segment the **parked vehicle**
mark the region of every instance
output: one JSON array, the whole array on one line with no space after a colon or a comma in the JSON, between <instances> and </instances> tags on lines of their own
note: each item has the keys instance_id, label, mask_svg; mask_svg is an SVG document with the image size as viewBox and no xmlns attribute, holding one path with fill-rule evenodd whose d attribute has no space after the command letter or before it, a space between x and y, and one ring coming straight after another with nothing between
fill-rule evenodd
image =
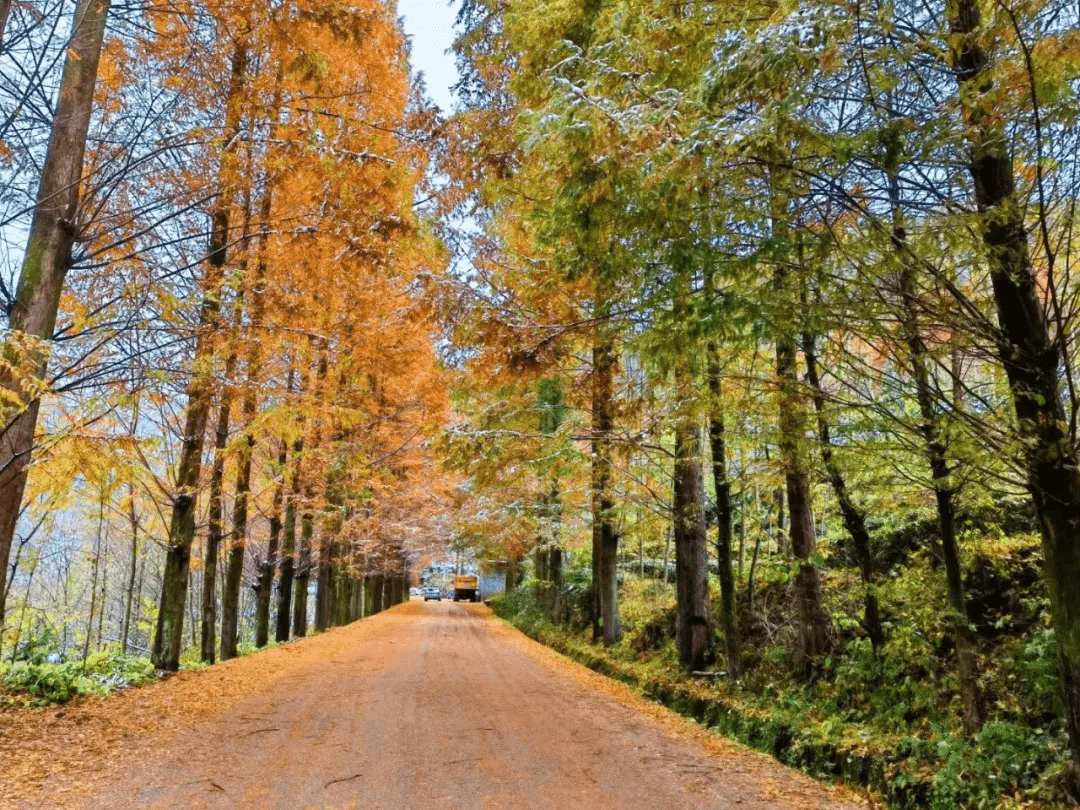
<instances>
[{"instance_id":1,"label":"parked vehicle","mask_svg":"<svg viewBox=\"0 0 1080 810\"><path fill-rule=\"evenodd\" d=\"M480 594L479 581L476 576L468 575L459 575L454 577L453 585L454 587L454 594L453 601L463 601L480 602Z\"/></svg>"}]
</instances>

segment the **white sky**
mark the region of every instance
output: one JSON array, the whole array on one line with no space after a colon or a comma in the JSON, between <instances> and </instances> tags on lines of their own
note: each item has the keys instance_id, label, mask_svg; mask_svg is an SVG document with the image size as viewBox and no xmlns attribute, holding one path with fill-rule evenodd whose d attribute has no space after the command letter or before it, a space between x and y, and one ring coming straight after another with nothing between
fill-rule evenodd
<instances>
[{"instance_id":1,"label":"white sky","mask_svg":"<svg viewBox=\"0 0 1080 810\"><path fill-rule=\"evenodd\" d=\"M453 41L453 25L457 10L457 0L398 0L398 15L405 18L404 25L405 33L412 38L412 68L414 73L423 72L428 94L445 113L451 111L453 98L449 88L457 82L457 73L452 55L446 53Z\"/></svg>"}]
</instances>

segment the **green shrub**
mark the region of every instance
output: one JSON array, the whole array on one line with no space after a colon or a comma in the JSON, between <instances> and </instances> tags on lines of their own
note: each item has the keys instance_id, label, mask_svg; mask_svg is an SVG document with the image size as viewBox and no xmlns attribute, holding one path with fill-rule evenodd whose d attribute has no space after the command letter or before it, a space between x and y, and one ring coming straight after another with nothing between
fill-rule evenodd
<instances>
[{"instance_id":1,"label":"green shrub","mask_svg":"<svg viewBox=\"0 0 1080 810\"><path fill-rule=\"evenodd\" d=\"M155 671L149 659L108 652L99 652L91 655L84 661L74 661L62 663L50 663L39 661L19 661L12 664L0 665L0 681L11 693L11 700L37 706L43 706L63 703L78 695L93 694L103 695L124 688L149 682L155 678Z\"/></svg>"}]
</instances>

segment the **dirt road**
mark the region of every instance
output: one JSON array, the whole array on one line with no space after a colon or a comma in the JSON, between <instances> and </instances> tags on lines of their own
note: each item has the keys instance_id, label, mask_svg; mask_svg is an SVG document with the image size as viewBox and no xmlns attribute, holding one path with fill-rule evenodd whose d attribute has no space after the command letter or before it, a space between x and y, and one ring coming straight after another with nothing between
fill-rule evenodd
<instances>
[{"instance_id":1,"label":"dirt road","mask_svg":"<svg viewBox=\"0 0 1080 810\"><path fill-rule=\"evenodd\" d=\"M331 633L163 682L104 701L83 701L66 711L35 712L39 720L20 718L0 737L0 803L19 808L208 808L413 810L419 808L583 808L669 810L712 808L727 810L851 810L857 806L767 758L714 737L635 696L626 689L561 658L494 619L483 605L413 602Z\"/></svg>"}]
</instances>

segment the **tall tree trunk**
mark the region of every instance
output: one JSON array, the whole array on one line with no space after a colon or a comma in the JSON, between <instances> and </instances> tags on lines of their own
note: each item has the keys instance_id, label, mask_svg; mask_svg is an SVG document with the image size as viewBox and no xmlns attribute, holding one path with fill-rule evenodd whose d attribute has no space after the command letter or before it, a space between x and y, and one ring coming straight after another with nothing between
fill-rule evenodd
<instances>
[{"instance_id":1,"label":"tall tree trunk","mask_svg":"<svg viewBox=\"0 0 1080 810\"><path fill-rule=\"evenodd\" d=\"M246 548L249 498L254 440L250 430L254 415L253 393L249 391L244 401L244 422L248 426L238 463L236 493L233 507L233 521L222 609L221 659L226 660L236 657L239 637L239 607Z\"/></svg>"},{"instance_id":2,"label":"tall tree trunk","mask_svg":"<svg viewBox=\"0 0 1080 810\"><path fill-rule=\"evenodd\" d=\"M518 574L518 569L517 556L513 551L509 551L507 555L507 563L505 575L505 592L510 593L516 590Z\"/></svg>"},{"instance_id":3,"label":"tall tree trunk","mask_svg":"<svg viewBox=\"0 0 1080 810\"><path fill-rule=\"evenodd\" d=\"M256 615L255 644L258 649L268 644L270 610L273 591L273 582L282 526L282 509L284 498L285 472L287 461L287 442L282 441L278 459L278 468L282 472L275 486L269 524L269 537L266 558L259 564L256 591Z\"/></svg>"},{"instance_id":4,"label":"tall tree trunk","mask_svg":"<svg viewBox=\"0 0 1080 810\"><path fill-rule=\"evenodd\" d=\"M214 664L216 649L217 589L217 574L220 545L223 537L223 480L226 448L228 440L231 391L226 382L221 391L215 435L215 453L211 475L209 498L209 515L203 571L201 602L201 661ZM231 370L226 369L227 381Z\"/></svg>"},{"instance_id":5,"label":"tall tree trunk","mask_svg":"<svg viewBox=\"0 0 1080 810\"><path fill-rule=\"evenodd\" d=\"M807 372L807 380L811 388L817 420L818 436L823 465L836 498L847 530L854 546L864 587L864 624L875 655L879 655L884 644L885 638L880 616L879 602L876 591L877 586L871 551L870 536L866 527L864 514L853 501L847 488L845 479L835 459L829 427L824 414L825 400L817 365L814 335L803 333L803 349Z\"/></svg>"},{"instance_id":6,"label":"tall tree trunk","mask_svg":"<svg viewBox=\"0 0 1080 810\"><path fill-rule=\"evenodd\" d=\"M741 677L741 638L738 626L736 606L736 594L732 556L732 520L731 487L727 472L725 440L725 428L721 396L721 373L716 344L711 344L707 347L708 357L707 375L711 398L709 413L709 432L714 484L716 496L718 531L716 547L719 577L721 588L721 609L725 640L726 659L730 678L735 679Z\"/></svg>"},{"instance_id":7,"label":"tall tree trunk","mask_svg":"<svg viewBox=\"0 0 1080 810\"><path fill-rule=\"evenodd\" d=\"M157 669L178 670L183 634L183 608L187 593L191 547L195 531L196 491L201 471L202 447L210 407L213 384L212 372L213 334L220 312L220 292L229 238L229 222L232 197L230 191L235 152L238 147L241 118L241 96L247 65L246 43L240 41L233 51L225 123L226 139L219 176L219 196L211 215L211 230L193 371L188 388L183 444L177 468L176 483L157 623L151 658Z\"/></svg>"},{"instance_id":8,"label":"tall tree trunk","mask_svg":"<svg viewBox=\"0 0 1080 810\"><path fill-rule=\"evenodd\" d=\"M239 603L247 541L252 462L255 443L252 427L256 417L258 402L257 388L262 366L261 340L256 337L249 340L246 362L246 380L242 409L244 436L237 464L237 474L226 582L223 598L221 656L223 661L236 656L239 637ZM254 330L262 326L265 310L265 280L267 265L266 254L268 243L274 184L271 177L267 176L258 214L259 222L258 246L251 295L250 325ZM260 567L256 588L256 635L258 640L258 628L262 581L265 577L265 565ZM276 92L272 106L271 119L276 122L280 107L280 92ZM287 390L291 394L293 375L290 369ZM269 579L272 585L273 565L270 561ZM267 615L269 608L269 595L265 595ZM266 644L265 637L262 644L256 643L257 648ZM282 79L279 68L278 85Z\"/></svg>"},{"instance_id":9,"label":"tall tree trunk","mask_svg":"<svg viewBox=\"0 0 1080 810\"><path fill-rule=\"evenodd\" d=\"M72 34L67 48L58 99L16 295L8 314L9 335L3 342L4 365L24 371L0 373L0 385L22 405L14 411L0 411L5 426L0 434L0 566L6 571L23 497L40 402L40 389L48 361L48 342L52 339L65 279L72 262L72 249L79 230L78 211L86 142L93 106L93 99L110 0L79 0L75 9ZM6 591L0 582L0 644L3 637ZM5 2L1 17L6 25L10 6ZM30 339L24 343L18 333Z\"/></svg>"},{"instance_id":10,"label":"tall tree trunk","mask_svg":"<svg viewBox=\"0 0 1080 810\"><path fill-rule=\"evenodd\" d=\"M101 581L101 589L98 612L98 629L95 649L99 650L102 649L104 634L104 624L107 602L108 570L108 563L109 553L108 549L109 531L108 523L106 523L103 535L102 562Z\"/></svg>"},{"instance_id":11,"label":"tall tree trunk","mask_svg":"<svg viewBox=\"0 0 1080 810\"><path fill-rule=\"evenodd\" d=\"M299 497L300 485L299 477L301 469L299 456L302 452L302 440L296 440L293 449L293 474L290 492L286 503L279 568L280 572L275 635L276 641L283 642L289 640L291 625L290 621L295 570L294 556L296 544L296 505Z\"/></svg>"},{"instance_id":12,"label":"tall tree trunk","mask_svg":"<svg viewBox=\"0 0 1080 810\"><path fill-rule=\"evenodd\" d=\"M801 667L806 675L811 674L816 659L829 649L829 619L824 607L823 591L817 566L811 561L816 542L811 505L807 461L801 445L805 430L806 414L795 372L795 342L787 336L780 336L777 341L777 375L780 389L779 412L781 456L784 472L789 513L791 549L798 567L795 579L795 597L797 602Z\"/></svg>"},{"instance_id":13,"label":"tall tree trunk","mask_svg":"<svg viewBox=\"0 0 1080 810\"><path fill-rule=\"evenodd\" d=\"M218 417L215 433L215 452L210 481L208 526L202 588L201 661L211 663L215 660L217 608L217 574L220 549L224 536L223 497L223 484L226 448L228 440L232 392L231 384L235 371L237 355L235 350L231 350L226 361L219 401ZM232 656L226 655L226 643L229 608L227 587L222 607L222 661ZM239 328L242 318L242 299L238 296L234 310L234 329Z\"/></svg>"},{"instance_id":14,"label":"tall tree trunk","mask_svg":"<svg viewBox=\"0 0 1080 810\"><path fill-rule=\"evenodd\" d=\"M227 561L222 603L222 619L221 660L228 660L238 655L240 606L244 562L246 554L246 542L240 537L238 528L234 525Z\"/></svg>"},{"instance_id":15,"label":"tall tree trunk","mask_svg":"<svg viewBox=\"0 0 1080 810\"><path fill-rule=\"evenodd\" d=\"M673 486L674 521L673 525L676 571L676 643L681 665L688 670L703 670L711 656L711 629L709 619L708 560L704 508L704 487L701 460L700 429L691 418L683 415L676 426Z\"/></svg>"},{"instance_id":16,"label":"tall tree trunk","mask_svg":"<svg viewBox=\"0 0 1080 810\"><path fill-rule=\"evenodd\" d=\"M1062 668L1065 712L1074 762L1080 763L1080 587L1080 467L1071 420L1067 418L1060 389L1061 369L1071 382L1072 366L1064 348L1066 338L1054 341L1041 301L1042 292L1032 268L1021 200L1016 199L1013 163L1005 130L997 105L983 101L993 88L990 59L980 40L984 35L979 4L972 0L958 0L945 6L953 36L951 45L970 148L969 170L973 180L983 242L986 249L1000 329L999 354L1008 379L1019 429L1026 453L1027 483L1039 517L1044 555L1044 565ZM1054 258L1048 244L1046 276L1054 290Z\"/></svg>"},{"instance_id":17,"label":"tall tree trunk","mask_svg":"<svg viewBox=\"0 0 1080 810\"><path fill-rule=\"evenodd\" d=\"M565 617L565 609L563 593L563 549L557 545L550 549L548 553L549 557L548 564L552 594L550 616L551 621L557 624L563 622Z\"/></svg>"},{"instance_id":18,"label":"tall tree trunk","mask_svg":"<svg viewBox=\"0 0 1080 810\"><path fill-rule=\"evenodd\" d=\"M370 574L365 577L364 591L365 603L364 616L371 616L376 614L380 610L381 604L381 594L379 578L377 574Z\"/></svg>"},{"instance_id":19,"label":"tall tree trunk","mask_svg":"<svg viewBox=\"0 0 1080 810\"><path fill-rule=\"evenodd\" d=\"M133 615L131 625L133 632L137 637L138 625L141 617L142 603L142 599L147 561L147 553L142 554L139 564L139 572L135 590Z\"/></svg>"},{"instance_id":20,"label":"tall tree trunk","mask_svg":"<svg viewBox=\"0 0 1080 810\"><path fill-rule=\"evenodd\" d=\"M782 256L775 264L773 280L778 306L774 327L775 337L779 446L788 505L791 549L797 568L794 586L799 629L800 667L806 677L812 675L816 660L829 649L830 623L824 607L824 597L818 568L811 560L816 544L806 452L804 446L807 424L806 402L796 372L796 337L798 332L795 309L798 298L794 293L788 261ZM774 170L771 174L773 238L790 252L788 214Z\"/></svg>"},{"instance_id":21,"label":"tall tree trunk","mask_svg":"<svg viewBox=\"0 0 1080 810\"><path fill-rule=\"evenodd\" d=\"M340 526L330 525L322 533L318 561L315 629L322 632L333 626L335 615L335 603L337 555L336 542L336 530L340 530Z\"/></svg>"},{"instance_id":22,"label":"tall tree trunk","mask_svg":"<svg viewBox=\"0 0 1080 810\"><path fill-rule=\"evenodd\" d=\"M387 610L392 604L391 597L391 592L392 588L391 583L392 575L384 563L384 571L380 578L379 605L379 611Z\"/></svg>"},{"instance_id":23,"label":"tall tree trunk","mask_svg":"<svg viewBox=\"0 0 1080 810\"><path fill-rule=\"evenodd\" d=\"M315 492L311 473L303 473L304 483L303 508L301 512L301 530L296 567L292 634L297 637L306 636L308 625L308 595L312 565L312 543L314 535L314 515L313 508ZM314 387L314 399L319 402L323 401L328 370L328 347L325 338L320 344ZM320 423L318 419L307 420L306 426L308 434L304 445L310 450L316 450L320 444ZM307 380L302 378L302 388L307 389ZM303 460L300 459L298 470L303 471Z\"/></svg>"},{"instance_id":24,"label":"tall tree trunk","mask_svg":"<svg viewBox=\"0 0 1080 810\"><path fill-rule=\"evenodd\" d=\"M305 492L305 507L301 514L301 528L296 571L292 629L294 637L303 637L307 635L308 621L308 595L312 564L312 543L314 532L314 516L309 506L313 494L309 487Z\"/></svg>"},{"instance_id":25,"label":"tall tree trunk","mask_svg":"<svg viewBox=\"0 0 1080 810\"><path fill-rule=\"evenodd\" d=\"M128 483L128 493L129 519L131 529L131 560L121 638L121 652L127 655L129 642L132 616L132 609L135 598L135 589L138 561L139 542L138 533L138 518L135 506L134 484Z\"/></svg>"},{"instance_id":26,"label":"tall tree trunk","mask_svg":"<svg viewBox=\"0 0 1080 810\"><path fill-rule=\"evenodd\" d=\"M618 541L613 512L615 507L612 491L612 435L614 419L614 382L615 350L613 340L607 336L597 337L593 347L592 436L592 480L591 484L594 554L593 583L597 613L598 630L605 646L613 645L623 637L618 602L617 567Z\"/></svg>"},{"instance_id":27,"label":"tall tree trunk","mask_svg":"<svg viewBox=\"0 0 1080 810\"><path fill-rule=\"evenodd\" d=\"M94 547L91 586L91 599L86 628L86 632L82 657L84 661L88 658L93 630L93 626L97 605L97 593L100 565L102 554L102 536L104 521L105 487L103 482L99 506L99 517Z\"/></svg>"}]
</instances>

